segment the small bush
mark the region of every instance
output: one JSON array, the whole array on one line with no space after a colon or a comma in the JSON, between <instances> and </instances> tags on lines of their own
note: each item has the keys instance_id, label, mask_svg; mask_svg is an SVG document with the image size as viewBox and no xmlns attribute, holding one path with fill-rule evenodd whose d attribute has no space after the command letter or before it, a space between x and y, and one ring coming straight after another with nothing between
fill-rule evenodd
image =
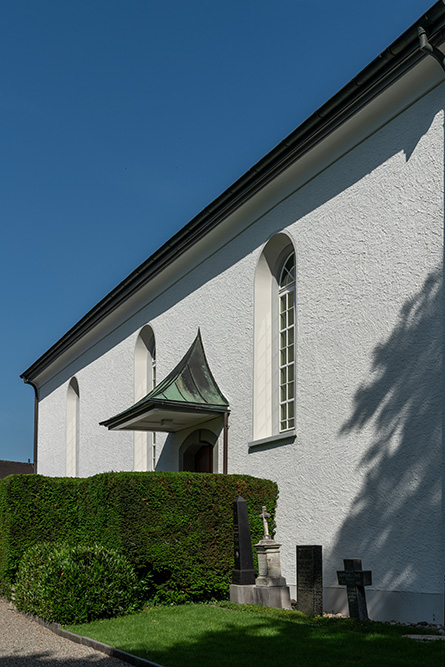
<instances>
[{"instance_id":1,"label":"small bush","mask_svg":"<svg viewBox=\"0 0 445 667\"><path fill-rule=\"evenodd\" d=\"M15 585L15 601L19 610L41 617L50 622L69 623L81 623L131 612L138 608L141 592L134 569L125 558L115 551L96 544L92 546L81 545L73 547L66 544L55 544L42 543L33 546L26 551L21 561Z\"/></svg>"}]
</instances>

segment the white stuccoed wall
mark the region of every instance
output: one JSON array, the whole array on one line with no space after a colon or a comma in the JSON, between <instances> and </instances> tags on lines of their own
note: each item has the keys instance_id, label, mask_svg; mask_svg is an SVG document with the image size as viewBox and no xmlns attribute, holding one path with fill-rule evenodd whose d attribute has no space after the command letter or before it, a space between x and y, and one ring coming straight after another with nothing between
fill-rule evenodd
<instances>
[{"instance_id":1,"label":"white stuccoed wall","mask_svg":"<svg viewBox=\"0 0 445 667\"><path fill-rule=\"evenodd\" d=\"M97 423L133 404L133 362L135 341L143 324L151 324L156 337L158 380L162 379L184 355L200 327L210 368L230 404L229 471L270 478L279 482L278 540L282 542L283 575L295 587L295 548L297 544L322 544L324 549L325 604L328 609L346 610L345 591L337 586L335 571L343 568L342 558L362 557L364 568L373 570L373 588L367 593L371 618L443 621L443 524L441 499L444 472L441 421L443 390L441 377L442 347L443 160L443 84L427 94L345 153L305 185L298 181L272 206L266 201L236 214L225 230L219 230L201 249L201 263L186 257L178 262L180 276L189 260L189 272L159 295L141 294L109 335L101 333L96 344L63 365L41 386L38 473L49 475L65 475L66 392L70 378L75 375L80 387L80 474L84 476L103 471L133 469L133 437L131 432L109 432ZM253 293L255 269L265 242L278 231L286 231L296 244L297 268L297 438L290 444L247 447L252 438ZM159 469L177 470L179 447L189 432L158 437Z\"/></svg>"}]
</instances>

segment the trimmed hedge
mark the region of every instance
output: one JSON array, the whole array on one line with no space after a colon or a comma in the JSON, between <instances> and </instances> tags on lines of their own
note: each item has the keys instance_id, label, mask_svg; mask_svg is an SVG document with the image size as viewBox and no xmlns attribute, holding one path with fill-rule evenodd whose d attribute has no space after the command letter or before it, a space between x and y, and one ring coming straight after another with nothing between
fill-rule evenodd
<instances>
[{"instance_id":1,"label":"trimmed hedge","mask_svg":"<svg viewBox=\"0 0 445 667\"><path fill-rule=\"evenodd\" d=\"M5 593L13 581L23 554L30 546L42 542L54 542L67 541L74 545L80 541L80 488L83 480L68 478L47 478L36 475L12 475L0 480L0 585Z\"/></svg>"},{"instance_id":2,"label":"trimmed hedge","mask_svg":"<svg viewBox=\"0 0 445 667\"><path fill-rule=\"evenodd\" d=\"M264 504L272 516L272 528L278 493L277 485L271 481L242 475L224 475L168 472L132 473L107 473L84 479L50 478L37 475L16 475L0 480L0 584L6 594L16 575L20 560L27 549L36 543L99 544L118 551L136 568L140 577L152 575L155 585L154 601L173 602L226 597L233 565L233 522L232 501L241 494L248 503L252 539L255 543L262 537L263 525L259 515Z\"/></svg>"}]
</instances>

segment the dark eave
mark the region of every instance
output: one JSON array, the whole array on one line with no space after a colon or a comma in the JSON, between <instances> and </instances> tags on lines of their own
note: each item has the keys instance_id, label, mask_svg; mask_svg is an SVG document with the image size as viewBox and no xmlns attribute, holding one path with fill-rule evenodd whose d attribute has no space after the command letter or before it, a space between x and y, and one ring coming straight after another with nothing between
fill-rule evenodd
<instances>
[{"instance_id":1,"label":"dark eave","mask_svg":"<svg viewBox=\"0 0 445 667\"><path fill-rule=\"evenodd\" d=\"M232 185L196 216L110 292L20 376L26 381L33 380L62 354L135 293L265 186L362 108L426 56L419 48L418 26L422 26L428 34L430 43L435 46L444 42L445 9L444 0L439 0L405 32L353 79Z\"/></svg>"},{"instance_id":2,"label":"dark eave","mask_svg":"<svg viewBox=\"0 0 445 667\"><path fill-rule=\"evenodd\" d=\"M196 426L225 413L229 412L228 408L224 408L220 405L206 405L190 403L186 405L180 402L162 401L148 401L145 405L131 408L119 415L99 424L105 426L110 430L118 430L164 432L176 432L192 426Z\"/></svg>"}]
</instances>

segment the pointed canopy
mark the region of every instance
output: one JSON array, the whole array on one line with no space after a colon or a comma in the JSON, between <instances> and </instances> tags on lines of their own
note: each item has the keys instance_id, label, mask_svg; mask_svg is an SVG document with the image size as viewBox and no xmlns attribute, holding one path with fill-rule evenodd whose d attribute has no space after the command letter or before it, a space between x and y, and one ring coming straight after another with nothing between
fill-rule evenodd
<instances>
[{"instance_id":1,"label":"pointed canopy","mask_svg":"<svg viewBox=\"0 0 445 667\"><path fill-rule=\"evenodd\" d=\"M126 410L100 424L111 430L123 430L146 431L173 432L202 423L218 415L229 411L229 404L216 383L210 370L205 354L199 329L198 334L185 356L166 378L142 399Z\"/></svg>"}]
</instances>

